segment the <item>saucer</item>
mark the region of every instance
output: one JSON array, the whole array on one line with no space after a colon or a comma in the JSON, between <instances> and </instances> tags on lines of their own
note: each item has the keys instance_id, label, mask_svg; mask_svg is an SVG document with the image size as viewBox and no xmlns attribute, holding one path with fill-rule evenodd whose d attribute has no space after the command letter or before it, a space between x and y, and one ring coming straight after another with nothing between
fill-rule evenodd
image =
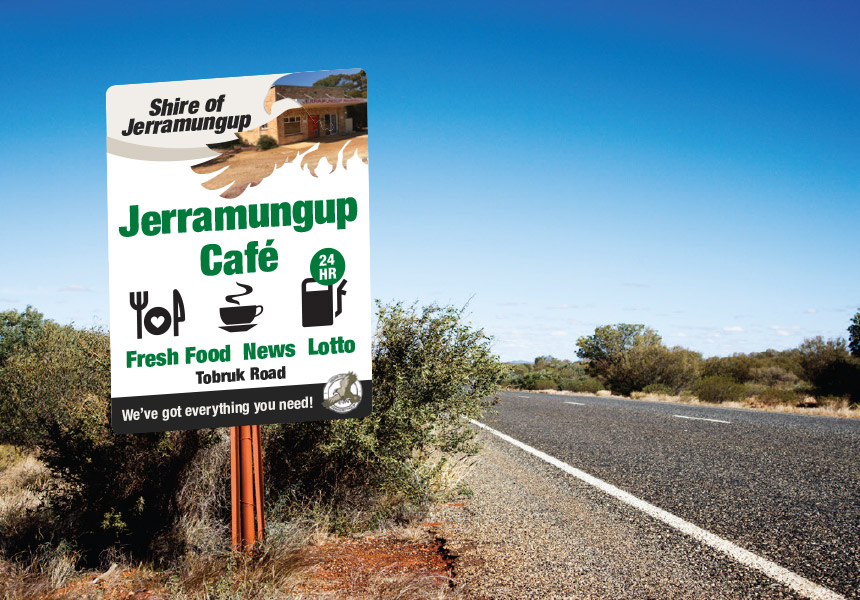
<instances>
[{"instance_id":1,"label":"saucer","mask_svg":"<svg viewBox=\"0 0 860 600\"><path fill-rule=\"evenodd\" d=\"M252 328L258 324L255 323L251 323L247 324L231 325L223 326L219 327L229 332L241 332L246 331Z\"/></svg>"}]
</instances>

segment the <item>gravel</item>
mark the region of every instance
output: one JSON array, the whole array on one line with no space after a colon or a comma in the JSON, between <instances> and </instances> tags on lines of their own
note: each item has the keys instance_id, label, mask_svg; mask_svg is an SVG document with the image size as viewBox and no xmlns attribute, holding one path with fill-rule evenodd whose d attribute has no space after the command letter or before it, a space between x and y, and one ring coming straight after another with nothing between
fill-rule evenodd
<instances>
[{"instance_id":1,"label":"gravel","mask_svg":"<svg viewBox=\"0 0 860 600\"><path fill-rule=\"evenodd\" d=\"M860 597L860 420L594 397L554 396L504 393L496 415L488 415L483 422L519 440L764 557L820 585L854 600ZM725 423L676 418L674 414L729 421ZM577 401L583 405L567 405L565 401Z\"/></svg>"},{"instance_id":2,"label":"gravel","mask_svg":"<svg viewBox=\"0 0 860 600\"><path fill-rule=\"evenodd\" d=\"M436 507L430 519L442 522L438 533L456 555L456 580L464 597L480 599L544 599L595 598L608 599L735 598L795 598L794 593L764 576L734 562L520 450L488 434L481 433L485 445L468 481L475 496L468 501Z\"/></svg>"}]
</instances>

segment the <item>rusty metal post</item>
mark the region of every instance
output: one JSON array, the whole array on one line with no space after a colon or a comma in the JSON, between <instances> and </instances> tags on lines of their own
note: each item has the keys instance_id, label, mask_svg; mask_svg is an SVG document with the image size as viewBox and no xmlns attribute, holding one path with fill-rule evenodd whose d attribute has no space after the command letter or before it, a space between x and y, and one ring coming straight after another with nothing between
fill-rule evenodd
<instances>
[{"instance_id":1,"label":"rusty metal post","mask_svg":"<svg viewBox=\"0 0 860 600\"><path fill-rule=\"evenodd\" d=\"M240 491L240 472L239 451L240 447L239 440L239 427L235 426L230 428L231 477L231 515L232 537L232 547L234 551L239 550L242 545L241 527L239 503Z\"/></svg>"},{"instance_id":2,"label":"rusty metal post","mask_svg":"<svg viewBox=\"0 0 860 600\"><path fill-rule=\"evenodd\" d=\"M231 428L231 493L232 539L234 551L249 551L255 546L255 541L264 539L265 527L264 504L264 490L260 428L256 426L239 426Z\"/></svg>"},{"instance_id":3,"label":"rusty metal post","mask_svg":"<svg viewBox=\"0 0 860 600\"><path fill-rule=\"evenodd\" d=\"M255 513L253 462L253 443L251 426L240 426L240 488L241 524L243 549L247 551L253 547L255 542Z\"/></svg>"},{"instance_id":4,"label":"rusty metal post","mask_svg":"<svg viewBox=\"0 0 860 600\"><path fill-rule=\"evenodd\" d=\"M257 519L257 540L264 540L265 530L264 501L262 455L260 429L259 424L252 427L254 481L255 493L255 511Z\"/></svg>"}]
</instances>

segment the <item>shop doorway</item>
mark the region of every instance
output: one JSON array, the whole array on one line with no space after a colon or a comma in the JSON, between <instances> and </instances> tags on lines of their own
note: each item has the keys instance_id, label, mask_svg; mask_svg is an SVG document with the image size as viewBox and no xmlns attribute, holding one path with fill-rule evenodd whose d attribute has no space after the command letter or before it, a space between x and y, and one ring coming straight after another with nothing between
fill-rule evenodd
<instances>
[{"instance_id":1,"label":"shop doorway","mask_svg":"<svg viewBox=\"0 0 860 600\"><path fill-rule=\"evenodd\" d=\"M330 135L338 133L337 120L337 114L324 114L324 130L326 135Z\"/></svg>"}]
</instances>

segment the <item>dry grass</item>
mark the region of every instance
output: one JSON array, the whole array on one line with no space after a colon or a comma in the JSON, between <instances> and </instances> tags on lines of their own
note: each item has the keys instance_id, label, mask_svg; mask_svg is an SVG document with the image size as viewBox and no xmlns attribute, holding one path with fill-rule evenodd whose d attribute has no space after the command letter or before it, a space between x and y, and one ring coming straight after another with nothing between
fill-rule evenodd
<instances>
[{"instance_id":1,"label":"dry grass","mask_svg":"<svg viewBox=\"0 0 860 600\"><path fill-rule=\"evenodd\" d=\"M18 447L7 444L0 444L0 474L9 467L17 463L26 453Z\"/></svg>"},{"instance_id":2,"label":"dry grass","mask_svg":"<svg viewBox=\"0 0 860 600\"><path fill-rule=\"evenodd\" d=\"M297 585L303 564L300 547L283 544L265 543L259 546L253 556L240 553L223 553L215 555L189 555L166 583L170 597L179 600L225 600L239 598L250 600L265 600L289 597L290 591Z\"/></svg>"},{"instance_id":3,"label":"dry grass","mask_svg":"<svg viewBox=\"0 0 860 600\"><path fill-rule=\"evenodd\" d=\"M51 479L50 474L44 464L32 455L24 455L15 462L0 472L0 521L5 521L10 510L17 510L29 508L34 508L40 504L42 495L47 485Z\"/></svg>"},{"instance_id":4,"label":"dry grass","mask_svg":"<svg viewBox=\"0 0 860 600\"><path fill-rule=\"evenodd\" d=\"M6 599L29 598L45 594L60 587L77 574L76 566L79 561L79 555L64 544L51 548L46 548L28 557L16 557L20 560L8 560L3 556L9 540L19 538L32 528L34 521L39 519L38 510L43 506L52 478L46 466L34 456L11 446L3 445L0 449L0 598Z\"/></svg>"},{"instance_id":5,"label":"dry grass","mask_svg":"<svg viewBox=\"0 0 860 600\"><path fill-rule=\"evenodd\" d=\"M35 598L52 590L48 578L41 573L30 569L26 567L4 559L0 559L0 597L4 600L13 600Z\"/></svg>"},{"instance_id":6,"label":"dry grass","mask_svg":"<svg viewBox=\"0 0 860 600\"><path fill-rule=\"evenodd\" d=\"M706 403L699 400L694 396L674 396L658 394L647 394L635 391L632 395L634 399L659 402L668 402L692 405L707 406L715 406L739 409L756 410L774 412L860 419L860 408L854 407L845 399L829 399L823 400L816 406L802 407L791 404L765 404L759 401L754 396L742 401L731 401L718 404Z\"/></svg>"},{"instance_id":7,"label":"dry grass","mask_svg":"<svg viewBox=\"0 0 860 600\"><path fill-rule=\"evenodd\" d=\"M479 459L478 455L469 456L464 454L453 456L446 456L441 453L436 453L429 458L428 462L436 471L429 484L429 490L432 498L439 500L446 500L463 492L465 488L465 480Z\"/></svg>"},{"instance_id":8,"label":"dry grass","mask_svg":"<svg viewBox=\"0 0 860 600\"><path fill-rule=\"evenodd\" d=\"M170 542L185 553L167 570L139 564L135 565L118 554L104 554L104 564L114 564L99 571L79 571L79 555L64 543L26 558L22 554L5 559L0 552L0 600L63 600L67 599L132 600L271 600L400 598L404 600L461 598L452 584L452 563L426 525L418 525L422 512L403 513L395 510L403 498L375 497L370 511L391 515L375 532L342 538L330 532L344 529L344 513L340 508L313 501L304 506L293 506L285 513L271 515L267 527L268 537L251 556L224 551L230 546L228 481L229 475L229 440L225 439L200 453L189 471L178 498L180 517ZM0 455L0 533L13 532L43 504L47 490L53 482L45 466L35 457L4 446ZM441 454L431 454L420 461L429 482L428 496L445 500L462 492L464 479L476 460L466 456L444 458ZM353 515L356 530L367 526L366 506Z\"/></svg>"},{"instance_id":9,"label":"dry grass","mask_svg":"<svg viewBox=\"0 0 860 600\"><path fill-rule=\"evenodd\" d=\"M317 544L295 545L265 543L259 546L253 556L225 552L207 555L189 555L171 570L157 571L143 565L132 567L120 560L103 573L74 571L74 554L57 552L53 561L46 560L23 567L9 561L0 561L0 598L7 600L45 600L86 599L113 600L294 600L315 599L364 600L380 598L409 600L428 599L458 599L462 596L452 584L453 568L439 541L429 533L426 527L410 526L372 535L348 538L331 536L319 539Z\"/></svg>"},{"instance_id":10,"label":"dry grass","mask_svg":"<svg viewBox=\"0 0 860 600\"><path fill-rule=\"evenodd\" d=\"M189 467L187 475L178 494L179 517L174 528L173 541L177 548L187 553L198 554L216 553L231 544L230 518L230 501L228 485L230 474L230 450L228 430L225 429L219 442L200 452Z\"/></svg>"},{"instance_id":11,"label":"dry grass","mask_svg":"<svg viewBox=\"0 0 860 600\"><path fill-rule=\"evenodd\" d=\"M353 598L417 600L451 600L463 598L462 594L450 586L448 577L433 575L420 575L412 574L406 575L386 574L384 570L370 578L366 590ZM338 596L343 599L347 596Z\"/></svg>"},{"instance_id":12,"label":"dry grass","mask_svg":"<svg viewBox=\"0 0 860 600\"><path fill-rule=\"evenodd\" d=\"M201 453L190 468L179 495L180 517L174 537L185 549L185 556L163 579L163 595L178 600L223 600L239 598L254 600L317 598L451 598L445 567L410 564L420 547L427 562L435 557L434 539L426 529L413 524L405 527L395 526L393 520L383 521L385 544L375 553L369 549L380 532L345 538L333 535L332 531L365 528L369 512L390 513L403 499L375 497L372 505L351 512L321 501L308 500L302 505L287 503L284 508L271 510L267 524L267 541L259 546L254 558L223 551L230 545L229 500L224 482L229 478L229 441L227 437ZM424 468L433 471L432 494L446 494L460 485L472 462L466 456L443 462L440 456L433 456L424 463ZM339 570L348 563L350 569Z\"/></svg>"},{"instance_id":13,"label":"dry grass","mask_svg":"<svg viewBox=\"0 0 860 600\"><path fill-rule=\"evenodd\" d=\"M417 520L423 513L410 513L404 524L403 513L394 509L402 504L402 498L379 496L372 499L372 506L350 512L320 501L308 500L303 506L291 505L283 512L273 511L267 524L268 538L253 558L215 550L226 546L228 531L216 515L223 512L229 499L219 497L219 471L226 475L229 446L220 443L204 453L192 469L181 494L183 510L183 538L191 550L166 582L166 595L177 600L214 600L238 598L256 600L295 599L352 599L399 598L405 600L430 599L456 599L460 597L451 584L452 569L437 540ZM463 489L463 481L474 463L475 458L460 456L444 460L440 453L423 458L422 467L430 477L430 496L448 499ZM379 523L376 531L344 537L335 535L331 531L366 528L367 512L394 515Z\"/></svg>"},{"instance_id":14,"label":"dry grass","mask_svg":"<svg viewBox=\"0 0 860 600\"><path fill-rule=\"evenodd\" d=\"M0 558L0 597L4 600L13 600L43 597L61 588L78 575L76 566L79 561L79 555L62 544L61 545L30 557L29 562L25 564Z\"/></svg>"},{"instance_id":15,"label":"dry grass","mask_svg":"<svg viewBox=\"0 0 860 600\"><path fill-rule=\"evenodd\" d=\"M6 460L6 465L0 473L0 556L7 552L11 540L21 539L36 527L43 516L41 510L44 505L49 487L53 480L46 466L33 455L21 453L17 453L17 460ZM6 453L7 459L12 453Z\"/></svg>"},{"instance_id":16,"label":"dry grass","mask_svg":"<svg viewBox=\"0 0 860 600\"><path fill-rule=\"evenodd\" d=\"M787 404L767 405L760 404L754 399L739 404L738 408L751 408L776 412L813 415L845 418L860 419L860 407L855 405L853 406L844 398L828 399L820 401L817 406L802 407Z\"/></svg>"},{"instance_id":17,"label":"dry grass","mask_svg":"<svg viewBox=\"0 0 860 600\"><path fill-rule=\"evenodd\" d=\"M4 496L24 488L39 488L44 486L50 478L46 466L33 455L9 449L5 454L4 464L0 469L0 495ZM9 445L5 448L14 448Z\"/></svg>"},{"instance_id":18,"label":"dry grass","mask_svg":"<svg viewBox=\"0 0 860 600\"><path fill-rule=\"evenodd\" d=\"M754 397L741 401L735 401L716 404L703 402L690 395L679 395L649 394L642 392L633 392L630 396L634 399L655 402L663 402L703 406L713 406L752 410L845 418L860 419L860 406L850 404L847 400L840 398L831 398L820 400L818 406L804 407L788 404L765 404L760 402ZM531 393L542 393L554 395L615 397L621 399L627 399L621 396L614 396L606 390L602 390L596 394L551 390L512 390L516 391L527 391Z\"/></svg>"}]
</instances>

